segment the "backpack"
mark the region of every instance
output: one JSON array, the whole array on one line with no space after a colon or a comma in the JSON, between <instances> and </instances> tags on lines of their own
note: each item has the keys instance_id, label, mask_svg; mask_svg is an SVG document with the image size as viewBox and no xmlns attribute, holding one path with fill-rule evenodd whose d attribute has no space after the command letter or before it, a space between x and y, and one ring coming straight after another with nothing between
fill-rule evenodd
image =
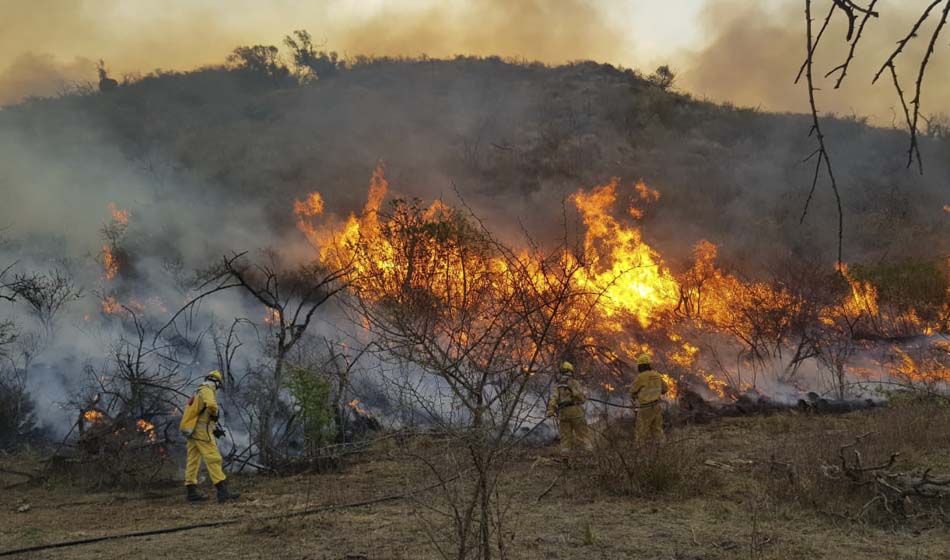
<instances>
[{"instance_id":1,"label":"backpack","mask_svg":"<svg viewBox=\"0 0 950 560\"><path fill-rule=\"evenodd\" d=\"M186 437L190 437L194 431L199 417L205 407L200 396L198 391L190 397L183 412L179 427L180 432Z\"/></svg>"}]
</instances>

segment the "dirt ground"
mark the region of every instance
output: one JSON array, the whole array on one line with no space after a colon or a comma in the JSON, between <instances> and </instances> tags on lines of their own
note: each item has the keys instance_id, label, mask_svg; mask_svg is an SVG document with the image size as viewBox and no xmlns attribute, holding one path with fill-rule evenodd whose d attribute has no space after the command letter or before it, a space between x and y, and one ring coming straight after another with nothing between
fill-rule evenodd
<instances>
[{"instance_id":1,"label":"dirt ground","mask_svg":"<svg viewBox=\"0 0 950 560\"><path fill-rule=\"evenodd\" d=\"M519 559L807 559L950 559L950 532L946 524L896 526L850 521L816 507L778 501L760 492L749 471L702 465L708 458L714 465L737 464L782 448L784 431L812 423L811 429L862 431L872 411L831 418L787 417L727 419L707 425L674 430L671 439L692 438L700 466L690 472L688 490L647 498L619 497L591 481L589 458L562 459L554 448L519 450L511 466L505 489L513 504L502 531L511 558ZM238 518L236 524L154 536L116 540L38 552L18 557L60 559L212 557L278 559L420 559L440 557L433 543L441 540L444 527L431 525L439 491L420 492L416 497L278 520L266 516L399 494L431 484L422 465L395 449L378 449L334 473L290 477L234 476L231 485L245 494L238 503L185 504L181 486L171 482L136 491L91 493L54 480L40 485L23 485L0 492L0 553L16 548L103 535ZM0 466L27 470L31 458L0 456ZM950 472L950 455L937 455L938 470ZM13 475L0 474L0 486L18 481Z\"/></svg>"}]
</instances>

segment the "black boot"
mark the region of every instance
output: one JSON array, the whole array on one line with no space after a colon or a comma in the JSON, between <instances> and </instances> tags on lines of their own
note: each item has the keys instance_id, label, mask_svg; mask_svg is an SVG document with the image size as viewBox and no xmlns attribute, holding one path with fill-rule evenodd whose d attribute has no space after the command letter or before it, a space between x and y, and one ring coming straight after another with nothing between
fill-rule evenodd
<instances>
[{"instance_id":1,"label":"black boot","mask_svg":"<svg viewBox=\"0 0 950 560\"><path fill-rule=\"evenodd\" d=\"M199 493L196 485L188 484L190 485L186 485L186 500L190 502L200 502L207 501L208 497L204 495Z\"/></svg>"},{"instance_id":2,"label":"black boot","mask_svg":"<svg viewBox=\"0 0 950 560\"><path fill-rule=\"evenodd\" d=\"M221 481L216 485L217 493L217 499L219 503L236 500L240 497L240 494L235 492L229 492L228 490L226 481Z\"/></svg>"}]
</instances>

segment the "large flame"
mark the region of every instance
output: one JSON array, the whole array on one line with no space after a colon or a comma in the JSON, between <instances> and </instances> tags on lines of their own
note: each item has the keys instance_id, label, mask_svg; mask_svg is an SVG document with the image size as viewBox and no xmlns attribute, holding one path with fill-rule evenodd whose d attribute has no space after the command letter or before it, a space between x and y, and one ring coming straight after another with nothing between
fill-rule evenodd
<instances>
[{"instance_id":1,"label":"large flame","mask_svg":"<svg viewBox=\"0 0 950 560\"><path fill-rule=\"evenodd\" d=\"M121 236L125 231L128 226L130 214L128 210L120 209L113 203L109 203L108 207L111 217L111 222L104 227L103 231L111 233L106 235L115 243L115 237ZM114 279L120 271L119 259L117 258L115 245L104 244L101 252L105 278L110 281Z\"/></svg>"},{"instance_id":2,"label":"large flame","mask_svg":"<svg viewBox=\"0 0 950 560\"><path fill-rule=\"evenodd\" d=\"M842 263L838 266L838 270L848 283L850 288L850 293L844 302L844 311L851 317L860 317L863 315L870 317L877 317L880 313L877 290L873 285L868 282L862 282L854 279L849 273L847 264Z\"/></svg>"},{"instance_id":3,"label":"large flame","mask_svg":"<svg viewBox=\"0 0 950 560\"><path fill-rule=\"evenodd\" d=\"M809 312L801 295L779 282L745 279L722 271L718 265L718 246L705 240L695 246L692 266L677 276L668 268L661 255L645 242L637 223L644 215L644 206L660 199L659 193L639 181L632 191L623 192L618 178L606 184L574 193L570 198L585 227L582 247L562 253L563 268L577 271L570 276L582 295L565 313L567 319L561 327L580 329L579 344L608 353L611 360L630 364L640 352L651 352L660 366L675 374L665 376L675 399L679 376L689 375L688 382L704 385L712 394L725 399L751 386L738 375L734 380L719 356L704 357L700 336L715 334L744 349L745 360L765 362L760 352L780 354L791 343L792 323L799 314ZM317 248L320 260L330 268L350 270L351 287L367 299L395 298L397 304L402 294L421 290L446 303L461 295L454 292L474 273L506 271L507 262L499 258L456 258L450 248L453 238L440 234L465 221L438 200L425 209L404 200L385 215L381 208L389 187L380 164L372 175L367 201L361 214L352 214L342 223L323 218L323 198L316 192L293 204L297 226ZM873 322L882 315L874 285L854 279L844 265L838 270L848 283L849 293L821 310L817 320L829 329L843 321L851 325L860 317ZM551 284L550 272L535 259L531 249L521 249L538 289ZM607 392L616 390L617 377L598 381ZM626 211L618 211L618 200L630 198L636 203ZM505 282L520 281L513 275L497 274L502 292ZM900 320L920 326L920 320L906 312ZM461 332L452 334L463 346L470 334ZM716 374L703 369L714 361ZM425 269L425 274L415 274L413 270ZM426 232L413 238L412 232Z\"/></svg>"},{"instance_id":4,"label":"large flame","mask_svg":"<svg viewBox=\"0 0 950 560\"><path fill-rule=\"evenodd\" d=\"M610 183L595 188L589 192L579 191L570 198L579 211L587 228L583 258L586 265L581 271L579 280L582 286L592 292L603 295L603 304L600 308L605 318L605 325L618 331L624 328L622 317L634 316L642 327L648 327L660 312L670 310L677 302L678 284L664 264L658 253L643 241L638 228L620 223L610 212L617 199L616 192L620 179L614 178ZM658 194L641 183L636 184L641 199L658 198ZM636 210L631 213L636 217L642 216L642 211Z\"/></svg>"}]
</instances>

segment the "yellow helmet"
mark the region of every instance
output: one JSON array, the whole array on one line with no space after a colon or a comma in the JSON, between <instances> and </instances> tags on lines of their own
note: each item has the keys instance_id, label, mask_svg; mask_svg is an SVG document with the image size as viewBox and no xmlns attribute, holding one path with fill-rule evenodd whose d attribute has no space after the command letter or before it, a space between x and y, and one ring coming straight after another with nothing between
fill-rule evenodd
<instances>
[{"instance_id":1,"label":"yellow helmet","mask_svg":"<svg viewBox=\"0 0 950 560\"><path fill-rule=\"evenodd\" d=\"M641 365L651 365L652 360L649 354L645 353L641 353L637 358L636 362L638 366Z\"/></svg>"},{"instance_id":2,"label":"yellow helmet","mask_svg":"<svg viewBox=\"0 0 950 560\"><path fill-rule=\"evenodd\" d=\"M560 372L563 373L574 373L574 368L572 364L568 361L565 361L561 363L560 368Z\"/></svg>"},{"instance_id":3,"label":"yellow helmet","mask_svg":"<svg viewBox=\"0 0 950 560\"><path fill-rule=\"evenodd\" d=\"M216 380L218 384L223 384L223 377L222 373L218 370L212 370L206 377L206 379Z\"/></svg>"}]
</instances>

